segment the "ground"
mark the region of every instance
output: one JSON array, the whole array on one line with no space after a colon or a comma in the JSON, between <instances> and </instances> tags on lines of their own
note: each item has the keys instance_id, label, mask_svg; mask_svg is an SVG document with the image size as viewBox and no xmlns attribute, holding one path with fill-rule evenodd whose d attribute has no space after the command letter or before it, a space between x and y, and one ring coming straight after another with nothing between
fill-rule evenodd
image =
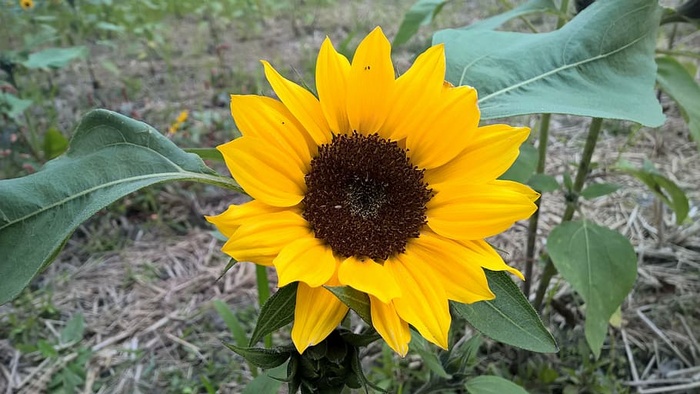
<instances>
[{"instance_id":1,"label":"ground","mask_svg":"<svg viewBox=\"0 0 700 394\"><path fill-rule=\"evenodd\" d=\"M247 364L220 344L232 340L230 331L211 305L213 300L225 301L250 333L258 310L255 271L251 264L238 264L219 279L228 260L219 250L221 245L202 216L222 212L229 204L243 202L245 197L198 185L166 185L139 192L105 210L79 228L54 263L13 303L0 307L0 393L72 392L72 383L83 393L176 392L206 392L209 382L221 392L240 392L252 376ZM482 347L476 372L490 372L510 378L534 392L574 392L582 387L591 392L626 392L641 387L665 387L697 381L700 362L700 225L697 220L700 195L700 163L697 146L689 141L687 128L674 104L662 95L668 121L659 129L640 128L620 121L605 121L588 182L615 182L625 186L613 194L584 203L579 215L615 229L631 239L639 258L638 281L623 306L619 328L611 328L602 359L596 360L584 349L581 302L562 279L552 282L543 318L557 338L561 351L556 355L526 355L490 341ZM212 14L170 16L162 22L173 29L159 28L155 36L116 36L110 45L90 39L91 61L74 63L69 69L36 77L26 75L19 81L42 92L49 85L60 88L53 101L53 118L45 108L30 109L40 126L53 120L66 136L89 107L104 107L136 117L165 132L182 110L190 110L190 120L170 137L182 146L213 147L235 136L228 109L228 93L272 93L264 81L259 59L266 59L291 79L312 85L314 57L324 37L328 34L342 52L350 53L359 39L377 24L392 38L412 0L348 2L296 0L276 9L275 2L257 2L268 8L254 17L224 20ZM646 187L612 167L619 157L639 165L646 158L687 193L691 206L690 219L678 226L669 209L659 203ZM553 115L547 173L559 176L574 169L582 147L588 120ZM449 3L434 25L425 27L413 41L394 53L398 71L406 70L414 53L428 45L431 31L440 27L460 26L502 10L502 1L487 1L478 6ZM367 349L365 370L370 378L395 390L426 374L419 357L409 355L405 360L386 358L386 350L376 343ZM514 266L523 268L527 223L523 222L491 240ZM562 191L543 195L540 232L545 235L559 222L565 204ZM76 344L58 345L69 320L80 313L84 319L84 332ZM508 122L536 127L538 117L519 117ZM690 33L683 44L698 47L700 36ZM284 333L274 338L276 343L288 341ZM539 269L530 281L536 284Z\"/></svg>"}]
</instances>

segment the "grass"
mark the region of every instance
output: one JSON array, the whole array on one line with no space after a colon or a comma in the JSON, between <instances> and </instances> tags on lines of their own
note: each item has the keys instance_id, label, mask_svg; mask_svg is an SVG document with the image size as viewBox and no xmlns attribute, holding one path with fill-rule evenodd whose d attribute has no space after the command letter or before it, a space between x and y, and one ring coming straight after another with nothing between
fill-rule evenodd
<instances>
[{"instance_id":1,"label":"grass","mask_svg":"<svg viewBox=\"0 0 700 394\"><path fill-rule=\"evenodd\" d=\"M217 281L226 262L201 215L218 212L242 198L203 186L179 185L153 188L120 201L79 228L57 260L13 303L0 307L0 393L11 376L13 386L53 391L116 392L150 391L159 392L238 392L254 377L248 364L221 345L221 341L235 341L228 327L211 306L212 299L227 303L247 333L251 333L257 312L254 268L241 263ZM360 37L379 23L391 37L412 1L396 0L377 7L375 2L232 0L217 3L188 1L144 2L129 0L114 3L81 2L78 13L65 2L39 1L32 12L0 12L0 36L10 37L8 49L35 51L47 46L88 45L89 55L57 70L16 70L18 96L32 102L26 117L0 120L0 152L11 151L0 159L0 178L20 176L36 170L46 159L45 130L54 129L67 139L80 116L93 107L106 107L146 121L165 133L182 109L191 111L189 119L171 138L180 146L212 147L234 137L236 130L228 111L228 94L271 94L258 59L269 59L286 77L312 85L315 54L324 35L330 35L341 53L351 54ZM640 280L622 312L625 341L619 329L612 329L602 357L596 361L587 349L582 332L581 304L563 281L550 292L551 302L542 315L562 349L557 355L533 355L485 340L474 356L471 376L488 373L506 377L534 392L631 392L632 365L643 379L688 367L683 358L696 365L700 359L697 294L700 289L700 244L696 228L668 225L662 244L657 245L654 210L645 191L626 179L613 179L628 186L613 197L588 202L582 207L590 216L619 229L633 240L641 257ZM606 131L592 176L611 181L607 168L622 146L627 146L622 155L634 161L648 155L687 186L692 200L699 201L697 152L676 135L668 133L661 149L651 131L626 132L619 124ZM376 343L366 349L364 369L371 381L394 392L415 392L430 377L430 369L416 353L400 360L386 346ZM580 119L554 116L552 127L555 134L548 171L559 174L580 149ZM489 1L476 6L448 3L437 23L457 27L500 10L501 1ZM524 227L518 226L493 241L514 264L523 263ZM405 71L415 53L429 45L429 27L395 54L397 69ZM77 312L85 318L85 332L77 343L62 349L59 332ZM549 231L558 215L560 195L552 195L543 205L543 231ZM279 332L273 339L278 344L288 342L287 332ZM670 130L679 124L680 115L671 113ZM662 219L670 223L670 213L662 211ZM51 38L38 47L30 42ZM563 309L574 311L570 317L558 312ZM466 325L459 332L474 334Z\"/></svg>"}]
</instances>

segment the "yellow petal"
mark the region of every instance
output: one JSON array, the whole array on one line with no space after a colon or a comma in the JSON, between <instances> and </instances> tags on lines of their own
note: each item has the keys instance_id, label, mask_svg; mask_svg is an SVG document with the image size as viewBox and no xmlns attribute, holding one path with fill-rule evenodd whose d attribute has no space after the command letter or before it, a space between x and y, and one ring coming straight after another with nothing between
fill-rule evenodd
<instances>
[{"instance_id":1,"label":"yellow petal","mask_svg":"<svg viewBox=\"0 0 700 394\"><path fill-rule=\"evenodd\" d=\"M299 203L303 198L305 191L304 171L289 154L268 144L263 140L252 137L242 137L217 147L224 157L226 164L234 178L250 196L269 205L283 207L290 207Z\"/></svg>"},{"instance_id":2,"label":"yellow petal","mask_svg":"<svg viewBox=\"0 0 700 394\"><path fill-rule=\"evenodd\" d=\"M289 208L283 208L275 207L265 204L260 201L255 200L239 205L230 205L227 210L218 215L212 216L205 216L206 220L215 225L220 232L228 238L241 226L244 221L255 217L259 215L263 215L269 213L279 212Z\"/></svg>"},{"instance_id":3,"label":"yellow petal","mask_svg":"<svg viewBox=\"0 0 700 394\"><path fill-rule=\"evenodd\" d=\"M447 185L440 189L427 205L427 212L428 226L438 234L452 239L467 240L481 239L492 236L504 231L517 221L528 218L537 208L533 201L532 196L538 194L527 187L514 182L497 180L488 183L472 185ZM532 193L524 194L526 189Z\"/></svg>"},{"instance_id":4,"label":"yellow petal","mask_svg":"<svg viewBox=\"0 0 700 394\"><path fill-rule=\"evenodd\" d=\"M524 275L518 270L507 265L502 258L493 247L483 240L473 240L469 241L456 241L468 249L470 253L474 253L478 258L478 262L482 267L492 271L506 271L516 276L522 280L525 280Z\"/></svg>"},{"instance_id":5,"label":"yellow petal","mask_svg":"<svg viewBox=\"0 0 700 394\"><path fill-rule=\"evenodd\" d=\"M336 260L331 249L323 244L320 239L313 237L305 237L292 242L283 248L273 262L279 278L278 284L279 288L293 282L298 281L303 282L312 287L317 287L326 283L332 276L336 268Z\"/></svg>"},{"instance_id":6,"label":"yellow petal","mask_svg":"<svg viewBox=\"0 0 700 394\"><path fill-rule=\"evenodd\" d=\"M391 105L390 101L395 81L394 69L391 60L391 48L389 42L382 32L381 28L377 27L360 43L353 58L349 78L347 106L348 119L352 130L365 135L372 134L378 131L385 119Z\"/></svg>"},{"instance_id":7,"label":"yellow petal","mask_svg":"<svg viewBox=\"0 0 700 394\"><path fill-rule=\"evenodd\" d=\"M424 264L415 264L416 258L410 254L399 254L396 259L390 259L384 264L399 283L402 290L402 296L393 300L395 308L400 317L414 327L423 337L444 349L448 348L448 334L451 322L448 299L441 283L430 269L422 269Z\"/></svg>"},{"instance_id":8,"label":"yellow petal","mask_svg":"<svg viewBox=\"0 0 700 394\"><path fill-rule=\"evenodd\" d=\"M347 98L348 80L350 72L350 64L346 57L338 53L333 46L329 38L326 37L319 51L316 67L316 85L321 106L331 130L337 134L347 134L349 131L349 125L347 113Z\"/></svg>"},{"instance_id":9,"label":"yellow petal","mask_svg":"<svg viewBox=\"0 0 700 394\"><path fill-rule=\"evenodd\" d=\"M509 168L517 158L519 154L519 147L528 137L530 130L525 127L512 127L505 125L491 125L478 128L465 149L449 162L439 167L425 172L425 180L435 189L439 189L439 183L447 182L481 183L495 180Z\"/></svg>"},{"instance_id":10,"label":"yellow petal","mask_svg":"<svg viewBox=\"0 0 700 394\"><path fill-rule=\"evenodd\" d=\"M372 324L375 329L382 337L392 349L402 357L406 355L408 351L408 344L411 338L410 331L407 323L399 317L393 303L385 303L370 294L370 300Z\"/></svg>"},{"instance_id":11,"label":"yellow petal","mask_svg":"<svg viewBox=\"0 0 700 394\"><path fill-rule=\"evenodd\" d=\"M259 138L296 158L298 166L308 171L307 167L310 162L311 152L315 152L315 144L303 127L282 103L271 98L253 95L231 95L231 111L238 128L244 136Z\"/></svg>"},{"instance_id":12,"label":"yellow petal","mask_svg":"<svg viewBox=\"0 0 700 394\"><path fill-rule=\"evenodd\" d=\"M451 160L467 147L469 142L473 137L478 127L480 115L476 102L477 98L476 90L467 86L461 86L456 88L444 89L439 97L439 107L434 109L427 121L427 126L414 129L407 135L406 146L413 163L421 168L429 169L438 167Z\"/></svg>"},{"instance_id":13,"label":"yellow petal","mask_svg":"<svg viewBox=\"0 0 700 394\"><path fill-rule=\"evenodd\" d=\"M431 271L437 282L441 285L449 299L464 303L472 303L477 301L493 299L494 295L490 290L486 276L482 267L484 260L483 255L478 253L454 241L444 238L429 231L422 232L419 238L410 240L407 245L405 255L413 256L412 265L417 270L428 272Z\"/></svg>"},{"instance_id":14,"label":"yellow petal","mask_svg":"<svg viewBox=\"0 0 700 394\"><path fill-rule=\"evenodd\" d=\"M388 116L382 127L381 135L394 140L404 139L411 131L429 127L430 125L427 121L429 114L438 108L437 104L441 92L445 75L445 66L444 44L438 44L430 48L418 56L412 66L396 80L396 85L394 89Z\"/></svg>"},{"instance_id":15,"label":"yellow petal","mask_svg":"<svg viewBox=\"0 0 700 394\"><path fill-rule=\"evenodd\" d=\"M303 238L312 238L313 236L307 222L297 213L290 211L284 211L257 216L254 220L247 220L237 229L221 249L238 261L250 261L258 264L269 265L285 246L296 240Z\"/></svg>"},{"instance_id":16,"label":"yellow petal","mask_svg":"<svg viewBox=\"0 0 700 394\"><path fill-rule=\"evenodd\" d=\"M292 340L297 350L300 354L305 351L307 347L315 345L324 340L340 323L348 311L348 307L340 301L329 291L322 287L317 287L313 288L303 283L299 283L297 291L294 322L291 333Z\"/></svg>"},{"instance_id":17,"label":"yellow petal","mask_svg":"<svg viewBox=\"0 0 700 394\"><path fill-rule=\"evenodd\" d=\"M312 93L291 81L283 77L266 61L262 61L266 77L275 92L284 104L303 126L317 145L325 144L331 140L331 135L329 127L317 98Z\"/></svg>"},{"instance_id":18,"label":"yellow petal","mask_svg":"<svg viewBox=\"0 0 700 394\"><path fill-rule=\"evenodd\" d=\"M376 297L384 302L388 302L392 299L401 295L400 289L397 283L390 273L384 266L369 259L360 260L355 257L349 257L341 263L338 272L338 279L343 285L350 286L360 291L367 293Z\"/></svg>"}]
</instances>

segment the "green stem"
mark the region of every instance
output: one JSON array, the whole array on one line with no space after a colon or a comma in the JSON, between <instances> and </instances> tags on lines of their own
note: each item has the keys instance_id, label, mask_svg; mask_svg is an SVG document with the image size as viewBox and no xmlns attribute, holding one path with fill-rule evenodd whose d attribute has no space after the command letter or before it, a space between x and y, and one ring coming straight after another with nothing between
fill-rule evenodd
<instances>
[{"instance_id":1,"label":"green stem","mask_svg":"<svg viewBox=\"0 0 700 394\"><path fill-rule=\"evenodd\" d=\"M571 220L578 206L578 198L584 184L589 171L591 159L600 133L603 120L602 118L594 118L590 125L582 156L572 188L570 197L570 201L567 201L567 206L564 214L562 217L562 223ZM548 258L543 275L539 283L534 302L535 309L541 310L543 299L551 279L557 272L552 262L551 258Z\"/></svg>"},{"instance_id":2,"label":"green stem","mask_svg":"<svg viewBox=\"0 0 700 394\"><path fill-rule=\"evenodd\" d=\"M523 291L526 297L529 297L530 289L530 283L534 261L535 246L539 219L539 211L541 199L536 202L537 209L530 219L528 227L528 235L526 249L526 257L525 276L526 280L523 284ZM546 157L549 129L551 114L543 114L541 120L539 132L538 161L536 170L538 174L544 173ZM561 0L556 29L560 29L566 22L569 5L569 0ZM547 282L551 279L550 277Z\"/></svg>"},{"instance_id":3,"label":"green stem","mask_svg":"<svg viewBox=\"0 0 700 394\"><path fill-rule=\"evenodd\" d=\"M557 30L561 28L565 24L567 20L569 4L569 0L563 0L560 4L559 14L557 22Z\"/></svg>"},{"instance_id":4,"label":"green stem","mask_svg":"<svg viewBox=\"0 0 700 394\"><path fill-rule=\"evenodd\" d=\"M680 56L689 57L697 59L700 59L700 53L698 53L690 51L678 50L674 50L656 49L655 53L660 54L662 54L674 56Z\"/></svg>"},{"instance_id":5,"label":"green stem","mask_svg":"<svg viewBox=\"0 0 700 394\"><path fill-rule=\"evenodd\" d=\"M267 275L267 271L266 266L256 265L256 279L258 291L258 298L260 307L262 307L269 298L270 297L269 280ZM272 347L272 339L270 333L264 337L264 341L265 347L270 348Z\"/></svg>"},{"instance_id":6,"label":"green stem","mask_svg":"<svg viewBox=\"0 0 700 394\"><path fill-rule=\"evenodd\" d=\"M528 234L526 250L526 258L525 275L526 281L523 282L523 292L527 298L530 292L530 281L532 277L532 273L534 258L539 216L539 210L541 199L536 201L537 209L533 215L529 218ZM539 174L544 173L548 141L549 129L551 114L543 114L540 123L539 131L538 160L536 171Z\"/></svg>"}]
</instances>

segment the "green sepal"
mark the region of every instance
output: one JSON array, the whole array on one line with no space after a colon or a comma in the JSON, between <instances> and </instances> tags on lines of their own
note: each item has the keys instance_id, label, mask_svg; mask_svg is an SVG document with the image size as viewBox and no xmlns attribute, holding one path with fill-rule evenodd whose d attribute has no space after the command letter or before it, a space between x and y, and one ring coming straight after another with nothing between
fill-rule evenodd
<instances>
[{"instance_id":1,"label":"green sepal","mask_svg":"<svg viewBox=\"0 0 700 394\"><path fill-rule=\"evenodd\" d=\"M272 349L251 347L240 347L233 344L232 343L222 342L225 346L237 354L243 357L247 361L258 367L265 369L271 369L283 364L291 355L294 350L294 346L288 346L273 348Z\"/></svg>"},{"instance_id":2,"label":"green sepal","mask_svg":"<svg viewBox=\"0 0 700 394\"><path fill-rule=\"evenodd\" d=\"M251 346L260 341L263 337L288 324L294 320L294 313L296 302L296 293L299 282L295 282L281 288L268 299L262 307L254 330L249 343Z\"/></svg>"}]
</instances>

